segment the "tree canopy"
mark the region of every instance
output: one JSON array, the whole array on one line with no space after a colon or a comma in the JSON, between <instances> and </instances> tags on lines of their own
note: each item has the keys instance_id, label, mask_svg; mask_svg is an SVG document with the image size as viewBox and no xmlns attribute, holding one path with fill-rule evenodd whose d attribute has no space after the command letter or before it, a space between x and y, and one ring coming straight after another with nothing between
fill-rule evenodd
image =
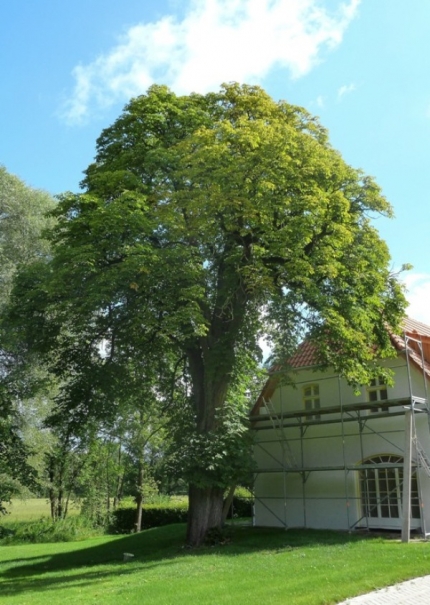
<instances>
[{"instance_id":1,"label":"tree canopy","mask_svg":"<svg viewBox=\"0 0 430 605\"><path fill-rule=\"evenodd\" d=\"M4 167L0 165L0 305L4 304L10 292L13 275L19 267L40 257L48 252L48 243L41 238L41 231L48 226L49 222L46 216L47 212L53 209L55 200L46 192L29 187L17 177L7 172Z\"/></svg>"},{"instance_id":2,"label":"tree canopy","mask_svg":"<svg viewBox=\"0 0 430 605\"><path fill-rule=\"evenodd\" d=\"M54 214L58 222L51 234L52 260L21 274L16 284L10 318L19 336L46 357L57 376L74 375L65 387L75 411L89 405L92 389L84 389L100 375L121 382L121 367L132 359L143 359L149 364L168 353L185 362L195 447L193 463L198 464L198 447L202 448L201 468L190 481L189 543L199 544L209 528L220 525L223 492L229 483L226 473L215 472L229 461L231 477L236 473L232 459L243 460L238 450L219 437L228 431L241 433L231 415L239 391L259 359L259 338L266 333L283 352L305 333L316 341L322 363L331 365L352 382L365 383L376 371L375 359L392 353L386 325L397 328L406 304L400 286L388 269L389 251L371 223L373 214L391 215L391 208L373 179L347 165L329 143L326 130L302 108L273 100L259 87L229 83L216 94L177 96L165 86L152 86L145 95L132 99L116 122L98 137L96 161L87 168L81 194L64 194ZM107 357L100 356L100 341L107 342ZM216 452L207 445L220 442ZM90 381L82 379L92 367Z\"/></svg>"},{"instance_id":3,"label":"tree canopy","mask_svg":"<svg viewBox=\"0 0 430 605\"><path fill-rule=\"evenodd\" d=\"M37 259L46 257L48 250L48 244L41 236L43 229L53 224L53 219L48 219L46 213L54 208L54 201L48 193L29 187L17 177L8 173L4 167L0 166L0 315L8 302L14 276L16 272ZM30 384L39 379L28 366L25 372L17 372L17 359L6 347L4 336L0 331L0 513L2 509L2 501L8 501L11 496L19 492L23 485L34 487L34 471L27 463L28 449L23 443L21 436L20 417L14 404L23 396L30 391Z\"/></svg>"}]
</instances>

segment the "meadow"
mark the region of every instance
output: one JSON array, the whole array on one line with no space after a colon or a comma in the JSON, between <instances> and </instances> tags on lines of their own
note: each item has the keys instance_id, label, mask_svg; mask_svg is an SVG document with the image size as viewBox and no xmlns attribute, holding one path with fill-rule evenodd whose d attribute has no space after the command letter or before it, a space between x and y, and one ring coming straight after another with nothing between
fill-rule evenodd
<instances>
[{"instance_id":1,"label":"meadow","mask_svg":"<svg viewBox=\"0 0 430 605\"><path fill-rule=\"evenodd\" d=\"M28 544L0 546L0 604L15 605L41 605L46 603L68 605L84 603L178 605L250 605L264 603L268 605L312 605L333 604L352 596L414 577L430 573L430 544L418 540L406 545L393 538L327 531L262 529L237 525L231 528L224 543L192 551L184 546L185 525L178 524L152 529L126 536L102 536L76 542L48 544ZM124 562L124 552L134 555L129 562Z\"/></svg>"},{"instance_id":2,"label":"meadow","mask_svg":"<svg viewBox=\"0 0 430 605\"><path fill-rule=\"evenodd\" d=\"M44 498L27 498L29 499L14 500L11 504L7 505L8 513L4 518L0 518L0 524L8 524L12 522L34 520L43 517L49 517L50 513L50 505L48 500ZM77 504L72 503L69 505L68 514L71 516L79 514L80 508Z\"/></svg>"}]
</instances>

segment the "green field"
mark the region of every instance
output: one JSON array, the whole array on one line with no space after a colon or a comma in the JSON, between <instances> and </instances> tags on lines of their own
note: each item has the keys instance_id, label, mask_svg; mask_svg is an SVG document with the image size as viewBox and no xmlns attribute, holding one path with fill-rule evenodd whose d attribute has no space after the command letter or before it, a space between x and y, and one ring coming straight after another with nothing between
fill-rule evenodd
<instances>
[{"instance_id":1,"label":"green field","mask_svg":"<svg viewBox=\"0 0 430 605\"><path fill-rule=\"evenodd\" d=\"M9 514L2 518L0 516L0 524L6 524L9 522L32 520L50 516L50 509L49 500L42 498L30 498L23 500L14 500L11 504L6 506ZM75 515L79 513L79 506L70 503L68 514L71 515Z\"/></svg>"},{"instance_id":2,"label":"green field","mask_svg":"<svg viewBox=\"0 0 430 605\"><path fill-rule=\"evenodd\" d=\"M256 529L249 527L233 527L230 541L223 546L205 547L195 552L183 547L184 525L173 525L144 531L140 534L118 537L106 536L75 543L15 545L0 547L0 603L13 605L64 604L101 603L105 604L204 605L250 605L263 603L269 605L311 605L335 603L354 595L410 578L430 573L430 544L418 541L407 545L393 540L325 531ZM123 562L123 552L133 553L132 562Z\"/></svg>"}]
</instances>

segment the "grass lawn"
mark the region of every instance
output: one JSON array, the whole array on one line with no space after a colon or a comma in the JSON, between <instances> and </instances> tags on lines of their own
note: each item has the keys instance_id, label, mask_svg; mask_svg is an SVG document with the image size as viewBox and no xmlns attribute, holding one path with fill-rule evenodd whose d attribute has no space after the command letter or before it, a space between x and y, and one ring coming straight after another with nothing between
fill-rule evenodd
<instances>
[{"instance_id":1,"label":"grass lawn","mask_svg":"<svg viewBox=\"0 0 430 605\"><path fill-rule=\"evenodd\" d=\"M183 547L184 525L172 525L145 531L138 535L113 537L107 536L75 543L37 544L0 547L0 604L16 605L101 603L106 604L203 605L304 604L308 605L335 603L351 596L413 577L430 573L430 544L421 542L406 544L380 537L374 538L326 531L257 529L237 526L232 529L232 541L224 546L206 547L194 552ZM122 560L124 552L134 553L134 559L126 564Z\"/></svg>"}]
</instances>

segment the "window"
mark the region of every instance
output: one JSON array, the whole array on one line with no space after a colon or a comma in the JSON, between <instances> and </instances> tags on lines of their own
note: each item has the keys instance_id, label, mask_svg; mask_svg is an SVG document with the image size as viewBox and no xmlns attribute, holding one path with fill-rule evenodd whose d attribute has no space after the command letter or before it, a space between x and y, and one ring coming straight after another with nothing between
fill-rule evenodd
<instances>
[{"instance_id":1,"label":"window","mask_svg":"<svg viewBox=\"0 0 430 605\"><path fill-rule=\"evenodd\" d=\"M307 385L303 387L303 395L304 407L306 411L313 410L319 410L321 406L320 405L320 400L319 385L315 384L311 385ZM321 421L321 414L315 414L308 417L310 420Z\"/></svg>"},{"instance_id":2,"label":"window","mask_svg":"<svg viewBox=\"0 0 430 605\"><path fill-rule=\"evenodd\" d=\"M368 401L371 402L385 401L388 400L388 395L387 386L383 378L377 378L372 380L367 390L368 396ZM375 406L370 409L370 413L377 413L383 411L383 410L388 411L388 408L377 407Z\"/></svg>"},{"instance_id":3,"label":"window","mask_svg":"<svg viewBox=\"0 0 430 605\"><path fill-rule=\"evenodd\" d=\"M362 465L374 465L374 468L360 470L360 480L362 511L363 515L370 519L397 519L402 517L403 468L399 467L403 462L403 458L396 455L379 455L363 461ZM420 510L416 472L413 472L411 480L411 518L420 519Z\"/></svg>"}]
</instances>

